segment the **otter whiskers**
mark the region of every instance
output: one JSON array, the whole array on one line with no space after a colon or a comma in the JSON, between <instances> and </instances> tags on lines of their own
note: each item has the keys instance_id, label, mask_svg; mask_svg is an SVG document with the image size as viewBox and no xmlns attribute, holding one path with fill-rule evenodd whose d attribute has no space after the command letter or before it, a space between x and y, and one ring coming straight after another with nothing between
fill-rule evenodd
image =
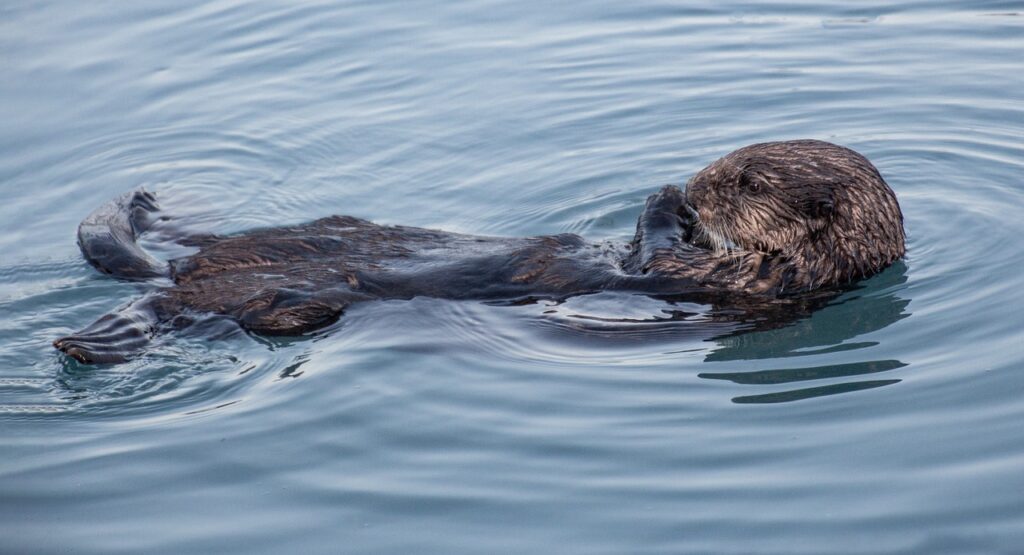
<instances>
[{"instance_id":1,"label":"otter whiskers","mask_svg":"<svg viewBox=\"0 0 1024 555\"><path fill-rule=\"evenodd\" d=\"M726 253L743 249L729 235L720 224L710 224L697 217L695 220L695 235L698 240L697 242L711 247L711 249L717 253Z\"/></svg>"}]
</instances>

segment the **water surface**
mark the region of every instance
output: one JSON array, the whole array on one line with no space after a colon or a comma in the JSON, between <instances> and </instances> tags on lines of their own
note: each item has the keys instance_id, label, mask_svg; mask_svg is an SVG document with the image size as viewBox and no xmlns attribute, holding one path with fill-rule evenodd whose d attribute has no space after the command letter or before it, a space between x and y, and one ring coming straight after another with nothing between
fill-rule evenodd
<instances>
[{"instance_id":1,"label":"water surface","mask_svg":"<svg viewBox=\"0 0 1024 555\"><path fill-rule=\"evenodd\" d=\"M1016 2L859 2L848 6L730 1L685 7L662 2L165 2L13 2L0 6L0 512L0 553L156 553L1015 553L1024 545L1024 350L1021 345L1024 175L1024 10ZM359 305L326 332L295 340L269 340L215 326L161 339L147 356L123 365L87 367L61 357L49 343L147 290L96 274L77 253L74 228L89 210L140 185L154 192L183 229L226 233L344 213L382 222L509 236L574 232L599 241L627 241L646 197L665 183L680 182L724 153L752 142L815 137L849 146L869 156L896 191L907 219L908 258L822 309L783 328L742 332L714 326L705 308L617 293L515 306L423 299Z\"/></svg>"}]
</instances>

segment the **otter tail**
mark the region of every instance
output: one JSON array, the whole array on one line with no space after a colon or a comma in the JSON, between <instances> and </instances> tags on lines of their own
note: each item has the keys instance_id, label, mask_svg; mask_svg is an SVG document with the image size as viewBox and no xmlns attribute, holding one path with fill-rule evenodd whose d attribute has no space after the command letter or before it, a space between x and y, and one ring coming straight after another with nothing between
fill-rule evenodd
<instances>
[{"instance_id":1,"label":"otter tail","mask_svg":"<svg viewBox=\"0 0 1024 555\"><path fill-rule=\"evenodd\" d=\"M78 243L86 259L95 267L106 274L125 279L141 279L168 275L167 267L145 252L137 243L137 238L148 226L152 218L151 214L158 210L155 197L150 193L140 189L125 194L101 206L84 219L78 229Z\"/></svg>"}]
</instances>

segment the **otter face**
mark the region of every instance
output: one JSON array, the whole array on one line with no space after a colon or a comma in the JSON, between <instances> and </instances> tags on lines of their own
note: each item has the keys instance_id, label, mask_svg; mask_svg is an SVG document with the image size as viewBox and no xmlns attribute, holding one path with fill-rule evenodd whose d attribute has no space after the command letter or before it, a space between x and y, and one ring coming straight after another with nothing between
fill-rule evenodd
<instances>
[{"instance_id":1,"label":"otter face","mask_svg":"<svg viewBox=\"0 0 1024 555\"><path fill-rule=\"evenodd\" d=\"M904 234L901 213L894 194L871 163L853 150L822 141L802 140L751 145L730 153L696 174L687 184L686 197L694 223L693 244L717 251L738 250L783 256L806 265L814 275L834 274L831 280L836 282L858 278L877 272L904 254Z\"/></svg>"}]
</instances>

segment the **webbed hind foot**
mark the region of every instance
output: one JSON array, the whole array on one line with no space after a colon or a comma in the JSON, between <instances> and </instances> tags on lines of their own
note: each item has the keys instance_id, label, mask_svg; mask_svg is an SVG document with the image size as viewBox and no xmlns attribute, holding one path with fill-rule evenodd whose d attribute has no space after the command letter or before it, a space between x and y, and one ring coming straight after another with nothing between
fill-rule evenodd
<instances>
[{"instance_id":1,"label":"webbed hind foot","mask_svg":"<svg viewBox=\"0 0 1024 555\"><path fill-rule=\"evenodd\" d=\"M156 317L147 298L132 305L117 313L106 314L85 328L71 335L53 341L54 347L81 363L90 364L123 362L143 352L156 330Z\"/></svg>"},{"instance_id":2,"label":"webbed hind foot","mask_svg":"<svg viewBox=\"0 0 1024 555\"><path fill-rule=\"evenodd\" d=\"M94 266L105 273L125 279L141 279L167 275L166 264L156 260L143 250L137 243L138 236L149 228L159 208L152 193L140 189L127 193L99 207L83 220L78 229L78 241L85 258Z\"/></svg>"}]
</instances>

